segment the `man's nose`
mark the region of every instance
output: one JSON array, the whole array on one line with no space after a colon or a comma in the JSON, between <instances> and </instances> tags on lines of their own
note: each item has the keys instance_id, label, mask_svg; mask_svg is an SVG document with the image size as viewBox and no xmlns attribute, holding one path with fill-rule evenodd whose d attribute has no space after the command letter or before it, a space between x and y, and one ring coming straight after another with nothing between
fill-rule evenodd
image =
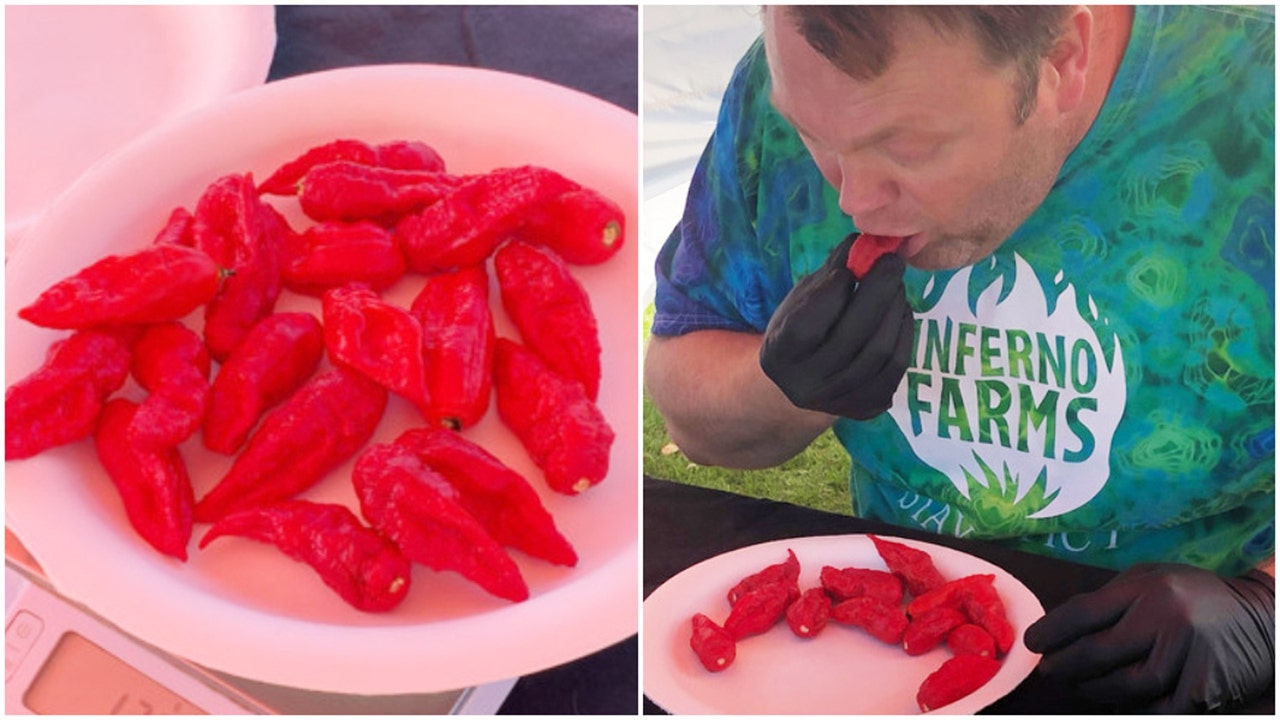
<instances>
[{"instance_id":1,"label":"man's nose","mask_svg":"<svg viewBox=\"0 0 1280 720\"><path fill-rule=\"evenodd\" d=\"M874 160L863 157L857 160L841 161L840 168L839 204L845 213L855 218L866 218L891 205L898 197L897 185L889 173L878 167Z\"/></svg>"}]
</instances>

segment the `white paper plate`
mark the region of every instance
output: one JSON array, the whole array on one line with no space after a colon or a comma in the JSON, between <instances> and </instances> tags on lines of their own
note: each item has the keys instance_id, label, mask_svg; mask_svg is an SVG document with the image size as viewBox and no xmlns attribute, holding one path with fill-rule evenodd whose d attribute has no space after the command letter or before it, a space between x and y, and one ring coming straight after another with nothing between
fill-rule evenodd
<instances>
[{"instance_id":1,"label":"white paper plate","mask_svg":"<svg viewBox=\"0 0 1280 720\"><path fill-rule=\"evenodd\" d=\"M575 659L636 633L638 620L638 342L637 242L629 235L623 250L603 265L573 268L591 296L601 327L603 379L598 403L616 432L607 479L578 497L553 494L494 411L466 434L529 478L581 558L577 567L565 568L513 553L532 591L530 599L517 605L493 597L456 575L417 567L408 599L389 615L362 614L341 601L306 566L289 561L273 548L243 539L219 540L183 564L155 553L133 533L88 441L58 448L28 460L6 463L6 520L60 589L145 641L215 669L264 682L333 692L380 694L439 691L513 677ZM434 145L456 173L527 163L546 166L613 198L627 210L628 234L635 227L637 200L637 117L612 105L546 82L491 71L423 65L389 65L346 69L301 76L248 90L156 130L85 175L47 212L8 264L6 278L6 387L38 367L49 343L65 334L36 328L14 316L44 288L108 253L137 249L151 240L174 206L192 207L206 184L226 173L251 171L257 179L308 147L342 136L374 142L413 137ZM199 497L220 478L229 461L204 450L197 436L183 446ZM386 441L422 421L408 403L393 397L374 441ZM304 497L355 504L348 462ZM387 296L407 305L421 284L421 277L408 274ZM318 301L285 293L278 310L307 309L319 315ZM517 338L505 315L497 313L498 334Z\"/></svg>"},{"instance_id":2,"label":"white paper plate","mask_svg":"<svg viewBox=\"0 0 1280 720\"><path fill-rule=\"evenodd\" d=\"M267 76L275 46L274 8L270 5L248 6L38 6L5 7L5 87L6 252L11 251L41 211L95 161L159 123L225 95L262 83Z\"/></svg>"},{"instance_id":3,"label":"white paper plate","mask_svg":"<svg viewBox=\"0 0 1280 720\"><path fill-rule=\"evenodd\" d=\"M815 639L796 637L784 624L738 642L736 659L728 669L715 674L704 669L689 646L691 616L701 611L721 624L730 610L725 594L743 577L787 558L787 548L795 552L801 564L800 588L819 586L819 570L825 565L886 569L867 535L840 535L785 539L751 546L710 558L677 574L650 594L644 604L644 694L673 714L872 715L919 714L914 697L922 680L952 655L944 646L913 658L898 647L875 640L860 629L831 622ZM1022 644L1022 632L1044 613L1040 602L1024 585L1003 570L983 560L949 548L900 538L891 539L929 552L942 576L953 579L976 573L991 573L1018 638L995 678L962 700L937 710L934 714L972 714L1013 690L1032 670L1040 659Z\"/></svg>"}]
</instances>

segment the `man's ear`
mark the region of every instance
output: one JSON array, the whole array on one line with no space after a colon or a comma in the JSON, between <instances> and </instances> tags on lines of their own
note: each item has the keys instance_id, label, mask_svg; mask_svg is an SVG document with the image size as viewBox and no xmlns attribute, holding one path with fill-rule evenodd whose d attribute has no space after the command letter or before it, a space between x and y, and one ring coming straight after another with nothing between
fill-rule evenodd
<instances>
[{"instance_id":1,"label":"man's ear","mask_svg":"<svg viewBox=\"0 0 1280 720\"><path fill-rule=\"evenodd\" d=\"M1051 95L1049 99L1060 113L1070 112L1080 105L1084 96L1089 65L1092 60L1092 45L1095 28L1092 10L1085 6L1074 6L1064 24L1063 32L1046 54L1044 71L1048 77L1042 77L1046 89Z\"/></svg>"}]
</instances>

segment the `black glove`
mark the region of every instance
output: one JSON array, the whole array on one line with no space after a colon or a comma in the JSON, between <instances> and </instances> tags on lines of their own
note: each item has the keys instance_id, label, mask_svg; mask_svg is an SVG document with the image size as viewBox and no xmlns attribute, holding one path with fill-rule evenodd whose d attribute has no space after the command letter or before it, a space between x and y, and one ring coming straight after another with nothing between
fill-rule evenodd
<instances>
[{"instance_id":1,"label":"black glove","mask_svg":"<svg viewBox=\"0 0 1280 720\"><path fill-rule=\"evenodd\" d=\"M763 371L797 407L863 420L887 410L910 361L915 321L903 286L904 260L894 253L881 257L859 283L845 265L853 235L838 245L821 268L799 281L778 307L767 326L759 358Z\"/></svg>"},{"instance_id":2,"label":"black glove","mask_svg":"<svg viewBox=\"0 0 1280 720\"><path fill-rule=\"evenodd\" d=\"M1151 564L1132 567L1095 592L1076 595L1027 628L1023 641L1030 650L1043 654L1038 671L1049 677L1072 685L1086 700L1136 711L1186 713L1228 709L1256 698L1274 685L1275 580L1257 570L1239 578L1225 578L1204 569L1178 564Z\"/></svg>"}]
</instances>

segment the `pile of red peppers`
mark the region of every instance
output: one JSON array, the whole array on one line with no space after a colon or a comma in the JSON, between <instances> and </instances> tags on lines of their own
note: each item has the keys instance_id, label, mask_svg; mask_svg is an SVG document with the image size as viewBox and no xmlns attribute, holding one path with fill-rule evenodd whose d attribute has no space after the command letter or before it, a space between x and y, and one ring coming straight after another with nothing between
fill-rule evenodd
<instances>
[{"instance_id":1,"label":"pile of red peppers","mask_svg":"<svg viewBox=\"0 0 1280 720\"><path fill-rule=\"evenodd\" d=\"M498 412L555 492L577 494L605 479L614 434L596 403L601 380L599 333L588 295L568 266L606 262L623 246L624 212L614 201L550 169L529 165L470 175L450 174L437 151L421 141L368 142L343 138L308 149L256 185L251 174L231 174L212 181L190 207L174 208L152 242L136 252L103 258L48 288L17 314L37 326L71 331L50 346L42 366L6 390L6 462L28 458L52 448L90 438L137 534L161 553L185 562L196 522L210 524L198 548L226 535L269 543L294 560L306 563L345 601L367 613L392 610L409 593L412 564L458 573L496 597L521 602L530 593L510 550L554 564L573 567L579 558L527 479L462 434L486 415L495 393ZM197 500L182 449L197 436L207 449L233 458L225 476ZM299 498L350 458L358 509ZM410 402L423 422L388 443L371 443L392 396ZM489 293L489 261L518 338L497 337ZM319 298L321 316L275 309L286 291ZM407 280L420 286L407 308L386 299L383 291ZM272 202L295 202L311 224L296 230Z\"/></svg>"},{"instance_id":2,"label":"pile of red peppers","mask_svg":"<svg viewBox=\"0 0 1280 720\"><path fill-rule=\"evenodd\" d=\"M949 581L937 570L929 553L907 544L869 535L887 569L823 566L819 572L819 586L801 590L799 583L801 564L790 548L786 559L744 577L726 593L730 610L722 624L701 611L691 618L690 647L708 672L725 672L735 661L740 640L765 632L784 620L792 632L800 638L816 638L831 621L859 628L878 641L899 646L909 655L922 655L945 643L952 655L924 679L917 690L916 702L922 713L937 709L971 694L996 675L1017 634L1007 618L1003 602L994 586L994 574L976 574Z\"/></svg>"}]
</instances>

